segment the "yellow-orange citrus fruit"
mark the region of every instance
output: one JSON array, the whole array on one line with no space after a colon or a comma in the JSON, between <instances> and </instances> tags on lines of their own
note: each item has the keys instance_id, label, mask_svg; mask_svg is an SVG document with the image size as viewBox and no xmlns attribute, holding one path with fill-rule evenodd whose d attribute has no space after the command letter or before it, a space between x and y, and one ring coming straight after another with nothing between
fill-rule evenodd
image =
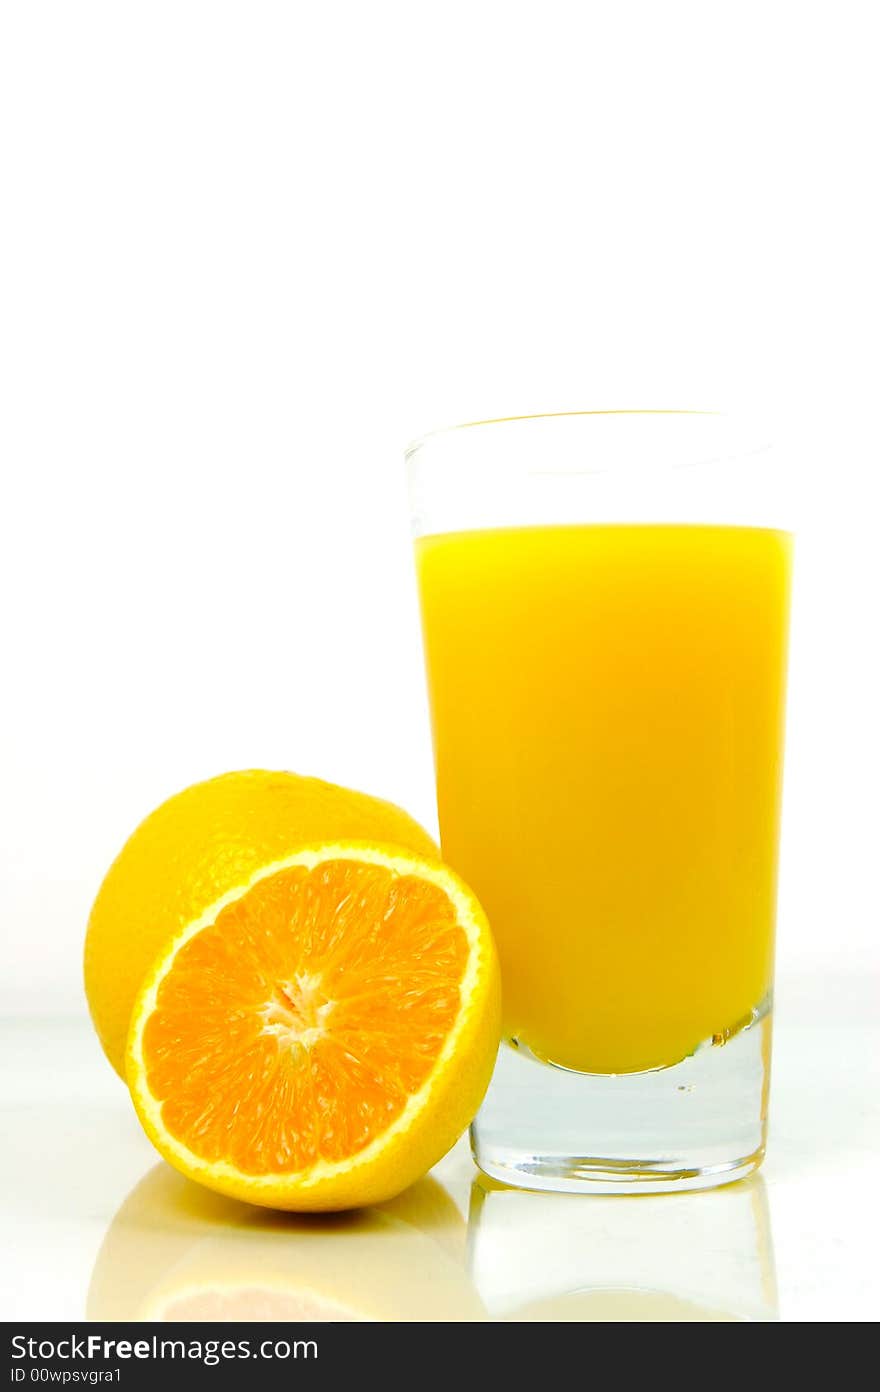
<instances>
[{"instance_id":1,"label":"yellow-orange citrus fruit","mask_svg":"<svg viewBox=\"0 0 880 1392\"><path fill-rule=\"evenodd\" d=\"M138 993L131 1019L126 1059L128 1084L143 1127L162 1155L185 1174L212 1189L259 1205L302 1211L358 1207L390 1199L427 1172L449 1149L473 1117L489 1082L500 1031L500 974L488 923L474 895L445 865L395 846L348 841L309 847L259 870L200 914L161 949Z\"/></svg>"},{"instance_id":2,"label":"yellow-orange citrus fruit","mask_svg":"<svg viewBox=\"0 0 880 1392\"><path fill-rule=\"evenodd\" d=\"M432 839L411 817L391 803L313 778L282 772L254 770L229 773L194 785L167 800L140 824L115 860L101 886L90 915L85 946L85 987L93 1022L110 1063L124 1077L124 1052L132 1005L147 969L167 940L230 890L245 883L261 868L293 853L299 847L319 841L357 839L393 843L432 857L438 853Z\"/></svg>"}]
</instances>

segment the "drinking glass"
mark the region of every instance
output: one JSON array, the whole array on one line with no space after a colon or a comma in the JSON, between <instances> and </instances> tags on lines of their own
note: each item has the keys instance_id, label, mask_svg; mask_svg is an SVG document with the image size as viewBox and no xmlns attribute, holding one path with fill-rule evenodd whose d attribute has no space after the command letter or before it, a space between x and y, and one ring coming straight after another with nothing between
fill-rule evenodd
<instances>
[{"instance_id":1,"label":"drinking glass","mask_svg":"<svg viewBox=\"0 0 880 1392\"><path fill-rule=\"evenodd\" d=\"M488 1176L526 1188L636 1192L709 1187L740 1178L759 1165L765 1146L769 1081L775 915L792 536L783 528L785 499L771 452L754 428L714 413L652 411L566 414L482 422L427 436L407 450L443 855L479 895L494 931L502 969L503 1037L493 1081L471 1131L475 1161Z\"/></svg>"}]
</instances>

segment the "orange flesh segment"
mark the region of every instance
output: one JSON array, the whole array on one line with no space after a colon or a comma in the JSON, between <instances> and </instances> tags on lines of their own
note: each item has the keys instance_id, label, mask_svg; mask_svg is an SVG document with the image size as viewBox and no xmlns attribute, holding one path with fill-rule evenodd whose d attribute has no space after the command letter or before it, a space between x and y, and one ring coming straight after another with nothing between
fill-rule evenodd
<instances>
[{"instance_id":1,"label":"orange flesh segment","mask_svg":"<svg viewBox=\"0 0 880 1392\"><path fill-rule=\"evenodd\" d=\"M248 1175L302 1172L320 1161L338 1162L358 1153L392 1124L428 1077L460 1010L460 985L469 957L469 941L444 890L415 875L397 875L381 865L335 858L309 869L296 865L261 880L180 948L162 982L142 1039L147 1081L169 1133L206 1162L225 1161Z\"/></svg>"}]
</instances>

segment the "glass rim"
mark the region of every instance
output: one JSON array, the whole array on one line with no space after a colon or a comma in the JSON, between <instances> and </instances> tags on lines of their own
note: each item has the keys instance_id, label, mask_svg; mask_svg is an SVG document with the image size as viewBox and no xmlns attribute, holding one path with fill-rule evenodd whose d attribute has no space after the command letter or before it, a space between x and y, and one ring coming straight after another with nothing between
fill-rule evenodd
<instances>
[{"instance_id":1,"label":"glass rim","mask_svg":"<svg viewBox=\"0 0 880 1392\"><path fill-rule=\"evenodd\" d=\"M485 427L529 422L596 417L691 417L736 420L739 414L711 408L602 408L538 412L496 417L491 417L462 422L428 431L410 441L404 448L404 458L408 462L427 444L463 432Z\"/></svg>"}]
</instances>

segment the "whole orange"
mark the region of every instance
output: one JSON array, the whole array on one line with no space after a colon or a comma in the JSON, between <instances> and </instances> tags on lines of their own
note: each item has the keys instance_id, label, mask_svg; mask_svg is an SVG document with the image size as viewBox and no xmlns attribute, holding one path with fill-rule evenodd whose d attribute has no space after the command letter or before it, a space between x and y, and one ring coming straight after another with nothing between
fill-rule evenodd
<instances>
[{"instance_id":1,"label":"whole orange","mask_svg":"<svg viewBox=\"0 0 880 1392\"><path fill-rule=\"evenodd\" d=\"M291 855L304 845L317 842L360 840L394 844L419 854L435 858L438 850L430 837L407 813L389 802L323 781L286 772L253 770L232 772L191 786L163 803L140 824L112 864L98 892L89 918L84 957L85 990L94 1025L111 1065L124 1077L126 1040L133 1004L146 972L169 939L230 890L247 882L261 867Z\"/></svg>"}]
</instances>

